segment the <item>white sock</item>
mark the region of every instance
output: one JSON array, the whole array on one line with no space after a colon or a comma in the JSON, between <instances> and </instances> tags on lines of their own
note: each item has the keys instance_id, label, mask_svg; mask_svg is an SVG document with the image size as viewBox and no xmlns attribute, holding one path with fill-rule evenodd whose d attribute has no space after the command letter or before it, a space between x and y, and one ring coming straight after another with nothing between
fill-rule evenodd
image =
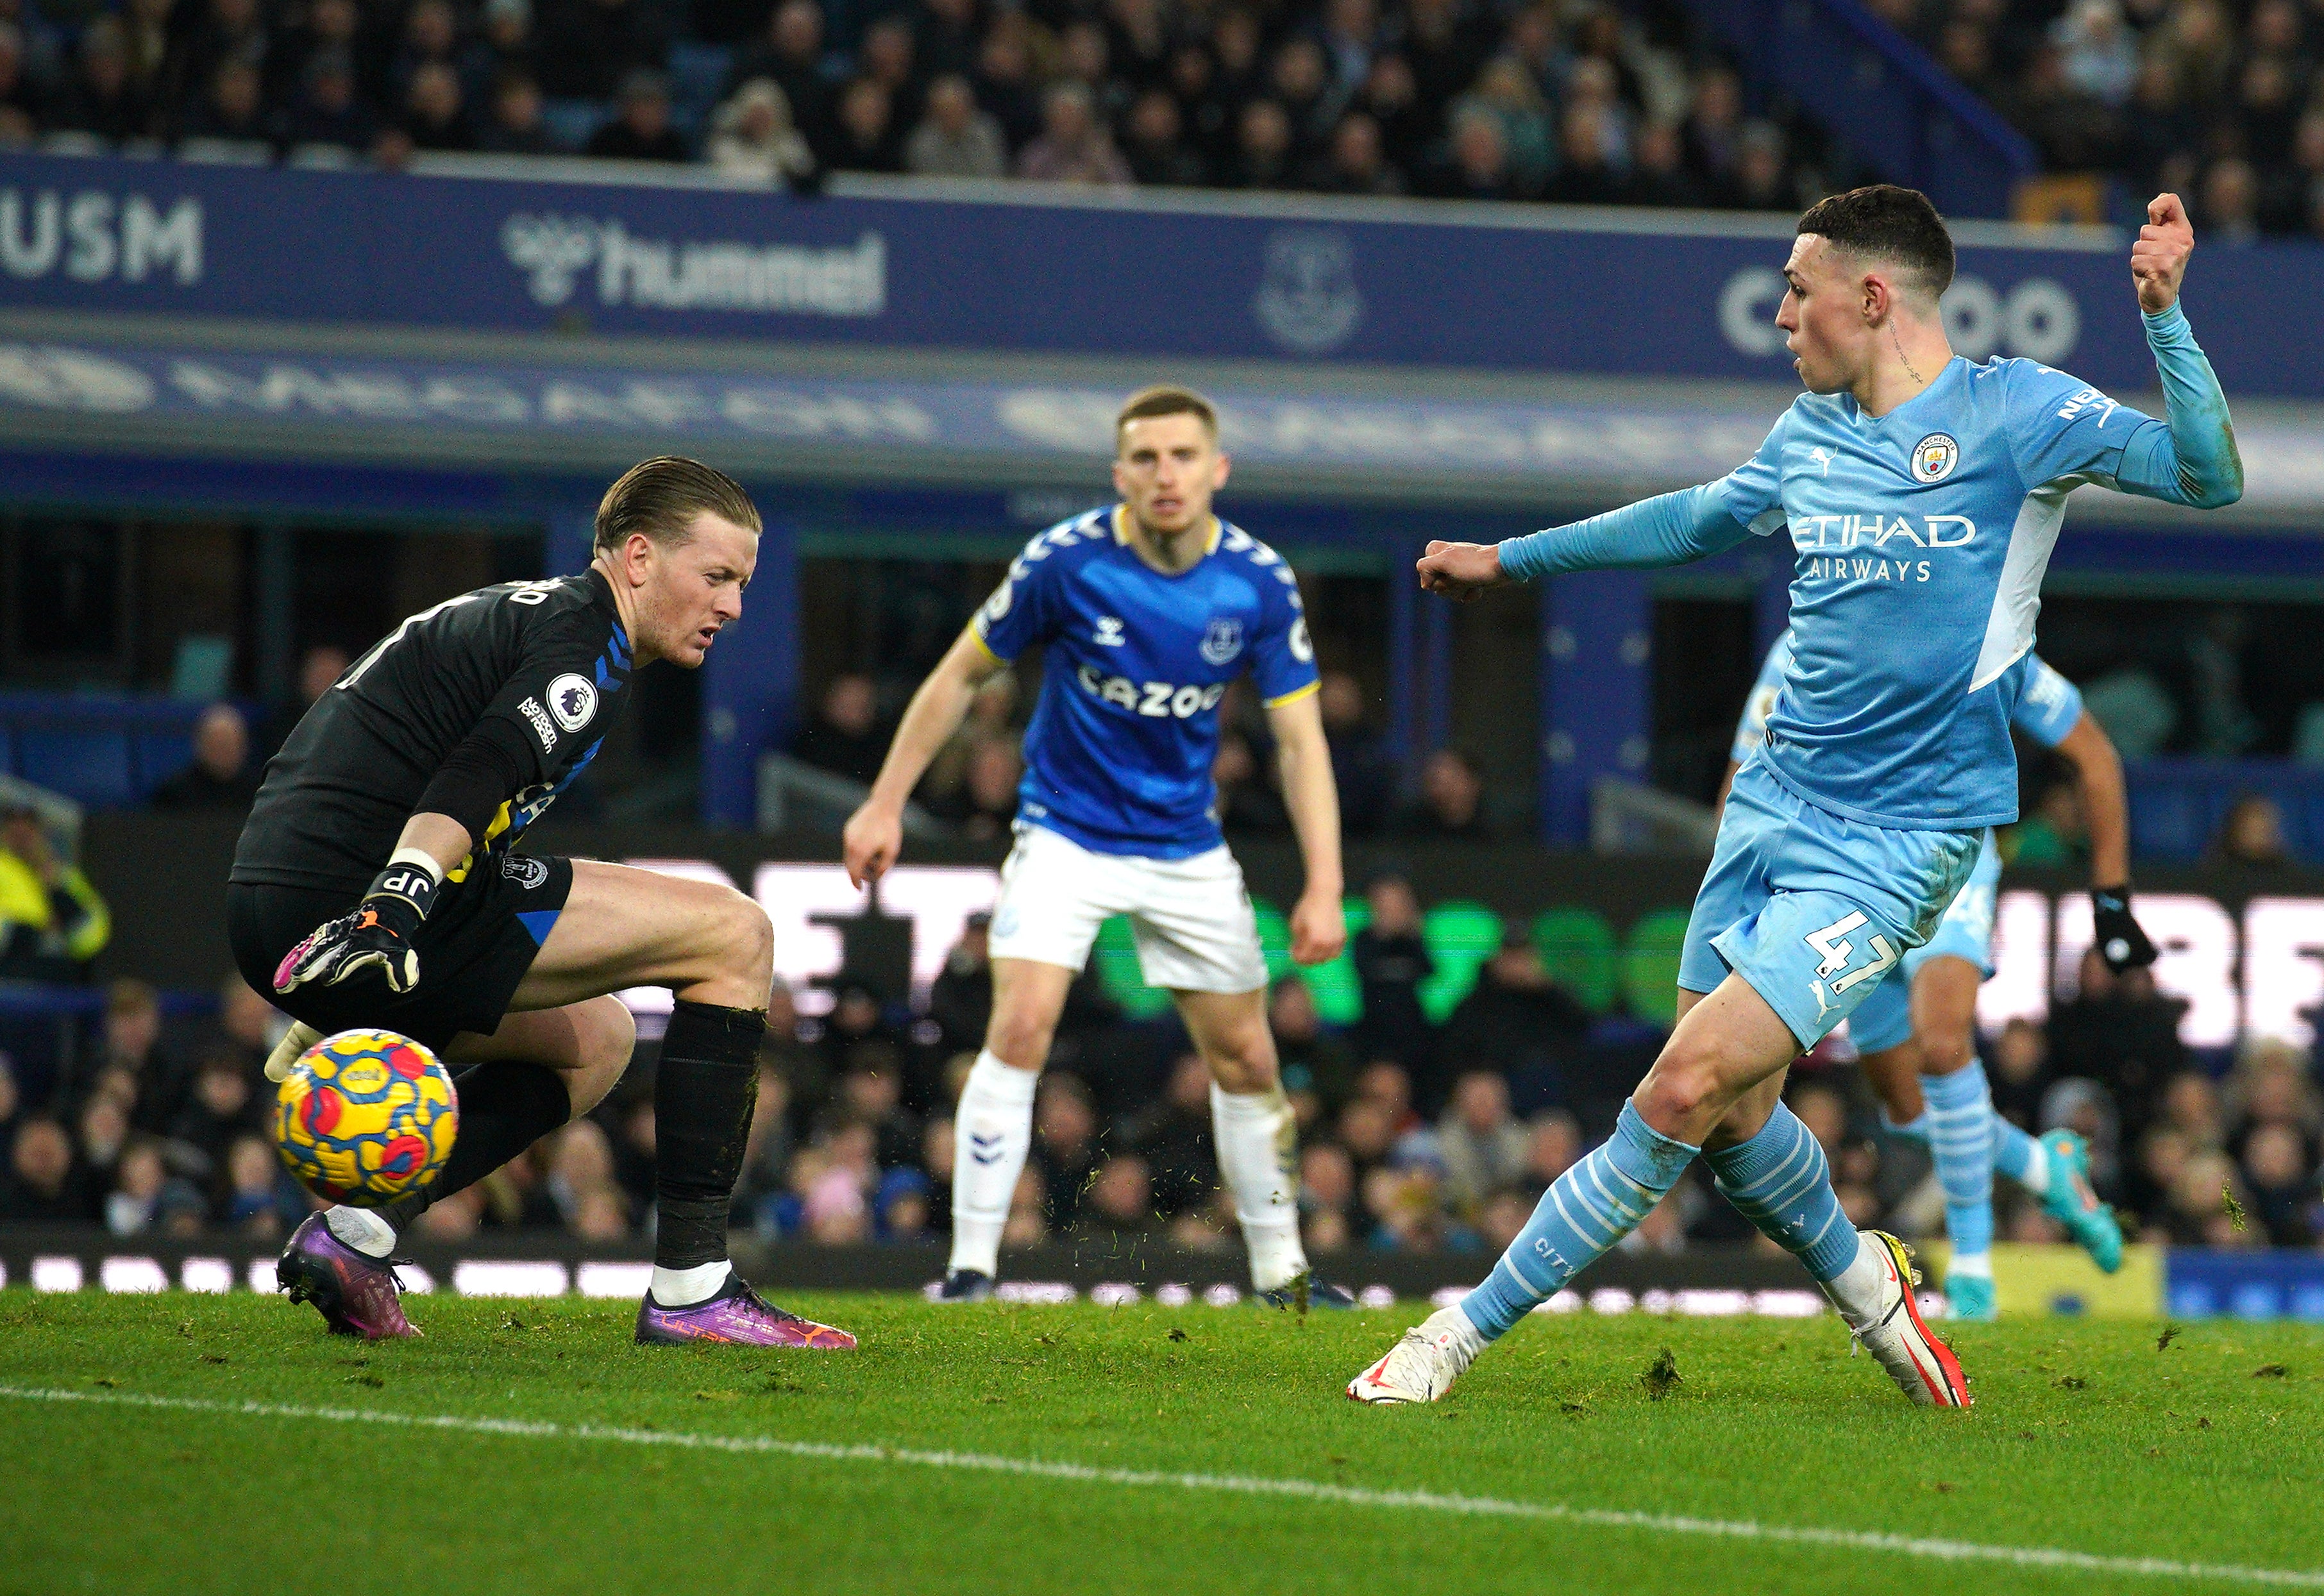
<instances>
[{"instance_id":1,"label":"white sock","mask_svg":"<svg viewBox=\"0 0 2324 1596\"><path fill-rule=\"evenodd\" d=\"M1015 1189L1029 1151L1038 1073L1010 1066L989 1050L981 1051L964 1085L957 1107L953 1196L953 1237L948 1268L997 1276L997 1252Z\"/></svg>"},{"instance_id":2,"label":"white sock","mask_svg":"<svg viewBox=\"0 0 2324 1596\"><path fill-rule=\"evenodd\" d=\"M365 1209L340 1205L326 1210L325 1223L334 1237L352 1249L372 1258L385 1259L392 1252L397 1232L379 1214Z\"/></svg>"},{"instance_id":3,"label":"white sock","mask_svg":"<svg viewBox=\"0 0 2324 1596\"><path fill-rule=\"evenodd\" d=\"M1214 1083L1210 1092L1218 1161L1235 1205L1250 1253L1254 1287L1264 1293L1285 1286L1308 1268L1298 1233L1295 1114L1279 1084L1258 1094L1227 1093Z\"/></svg>"},{"instance_id":4,"label":"white sock","mask_svg":"<svg viewBox=\"0 0 2324 1596\"><path fill-rule=\"evenodd\" d=\"M1948 1278L1955 1276L1983 1278L1988 1280L1993 1278L1992 1260L1989 1251L1973 1254L1955 1252L1947 1259L1946 1273Z\"/></svg>"},{"instance_id":5,"label":"white sock","mask_svg":"<svg viewBox=\"0 0 2324 1596\"><path fill-rule=\"evenodd\" d=\"M655 1303L667 1309L690 1306L707 1300L721 1288L732 1267L726 1259L686 1268L672 1268L654 1265L649 1291Z\"/></svg>"},{"instance_id":6,"label":"white sock","mask_svg":"<svg viewBox=\"0 0 2324 1596\"><path fill-rule=\"evenodd\" d=\"M1858 1256L1837 1278L1824 1284L1826 1294L1852 1325L1875 1318L1882 1305L1888 1268L1884 1259L1885 1249L1868 1235L1861 1233Z\"/></svg>"},{"instance_id":7,"label":"white sock","mask_svg":"<svg viewBox=\"0 0 2324 1596\"><path fill-rule=\"evenodd\" d=\"M2050 1179L2050 1160L2047 1151L2038 1137L2029 1138L2029 1150L2026 1154L2022 1185L2038 1197L2047 1195Z\"/></svg>"}]
</instances>

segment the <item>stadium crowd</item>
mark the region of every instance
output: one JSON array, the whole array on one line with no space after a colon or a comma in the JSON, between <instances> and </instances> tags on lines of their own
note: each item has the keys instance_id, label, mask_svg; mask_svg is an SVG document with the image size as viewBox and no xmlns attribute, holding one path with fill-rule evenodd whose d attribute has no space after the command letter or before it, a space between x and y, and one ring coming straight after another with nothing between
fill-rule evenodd
<instances>
[{"instance_id":1,"label":"stadium crowd","mask_svg":"<svg viewBox=\"0 0 2324 1596\"><path fill-rule=\"evenodd\" d=\"M1553 977L1529 936L1514 928L1441 1025L1426 1018L1419 990L1433 970L1412 884L1391 873L1366 884L1370 922L1352 941L1364 1010L1352 1027L1326 1026L1304 980L1279 982L1269 1011L1302 1131L1301 1199L1310 1248L1494 1253L1516 1233L1545 1186L1604 1131L1661 1041L1659 1029L1616 1010L1595 1015ZM2013 1020L1984 1049L1998 1106L2029 1130L2070 1125L2090 1141L2097 1185L2148 1240L2224 1247L2316 1245L2324 1239L2318 1164L2324 1114L2310 1053L2282 1040L2255 1039L2231 1057L2194 1055L2178 1038L2179 1002L2157 994L2146 972L2111 977L2094 955L2044 1024ZM281 1020L264 1001L229 977L212 1017L166 1024L152 989L128 979L109 985L92 1062L44 1102L23 1102L14 1069L0 1062L0 1222L101 1222L117 1234L284 1236L308 1206L267 1140L263 1060ZM921 1237L945 1230L954 1149L951 1106L978 1047L991 996L982 918L973 918L918 1012L843 974L826 1015L806 1019L779 985L735 1222L765 1236L848 1244ZM1093 973L1076 985L1038 1099L1035 1149L1010 1220L1009 1243L1151 1237L1201 1250L1236 1244L1211 1149L1208 1075L1173 1020L1127 1020ZM527 1226L604 1243L635 1241L652 1212L651 1043L605 1105L478 1186L429 1211L420 1232L441 1241ZM1885 1130L1842 1043L1830 1043L1796 1069L1789 1100L1825 1147L1850 1216L1922 1235L1941 1228L1942 1204L1923 1148ZM1680 1185L1628 1246L1670 1250L1757 1236L1696 1175ZM2000 1182L2003 1238L2056 1240L2052 1221Z\"/></svg>"},{"instance_id":2,"label":"stadium crowd","mask_svg":"<svg viewBox=\"0 0 2324 1596\"><path fill-rule=\"evenodd\" d=\"M413 152L472 151L706 162L746 180L812 190L828 171L1791 210L1846 180L1818 127L1745 83L1703 41L1676 0L907 0L879 6L838 0L0 0L0 141L61 135L64 148L165 145L207 159L403 162ZM1873 8L2030 135L2053 173L2102 173L2190 193L2211 237L2324 228L2324 107L2316 92L2324 12L2290 0L1874 0Z\"/></svg>"}]
</instances>

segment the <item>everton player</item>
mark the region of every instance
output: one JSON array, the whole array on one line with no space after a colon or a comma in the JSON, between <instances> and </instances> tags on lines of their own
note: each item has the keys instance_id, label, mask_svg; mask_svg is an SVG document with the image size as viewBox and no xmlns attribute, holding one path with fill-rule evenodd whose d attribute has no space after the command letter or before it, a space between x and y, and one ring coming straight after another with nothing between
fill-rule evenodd
<instances>
[{"instance_id":1,"label":"everton player","mask_svg":"<svg viewBox=\"0 0 2324 1596\"><path fill-rule=\"evenodd\" d=\"M1849 1225L1832 1190L1823 1153L1779 1096L1787 1065L1847 1018L1907 954L1924 945L1974 869L1985 827L2015 819L2017 771L2008 730L2034 639L2039 589L2071 489L2088 481L2199 508L2238 499L2243 477L2224 395L2177 302L2194 236L2177 196L2157 196L2128 263L2164 392L2167 423L2126 409L2080 380L2020 358L1973 364L1950 350L1939 303L1955 266L1948 229L1923 194L1881 184L1821 200L1799 222L1778 317L1805 387L1752 458L1723 479L1498 545L1434 544L1418 564L1424 586L1462 600L1508 582L1591 568L1676 565L1785 530L1794 549L1793 660L1761 745L1736 777L1682 951L1678 1025L1607 1141L1557 1180L1482 1287L1415 1329L1348 1384L1349 1396L1372 1403L1436 1400L1488 1345L1633 1230L1700 1155L1730 1201L1811 1270L1858 1341L1916 1403L1968 1406L1960 1365L1920 1318L1903 1243Z\"/></svg>"},{"instance_id":2,"label":"everton player","mask_svg":"<svg viewBox=\"0 0 2324 1596\"><path fill-rule=\"evenodd\" d=\"M1949 1251L1944 1285L1951 1318L1976 1321L1997 1317L1990 1248L1994 1232L1991 1178L1997 1168L2026 1187L2107 1273L2121 1268L2123 1239L2114 1214L2090 1187L2088 1147L2073 1130L2058 1127L2035 1139L1997 1112L1976 1047L1975 1011L1978 986L1993 972L1993 931L2002 862L1993 832L1987 829L1976 867L1927 943L1904 956L1894 973L1877 983L1850 1018L1848 1028L1890 1130L1927 1144L1946 1203ZM2072 765L2089 808L2092 849L2094 936L2101 955L2116 972L2153 964L2158 953L2130 909L2127 805L2118 753L2073 685L2034 653L2011 669L2020 677L2011 725ZM1737 729L1729 780L1761 743L1793 657L1789 630L1772 645Z\"/></svg>"},{"instance_id":3,"label":"everton player","mask_svg":"<svg viewBox=\"0 0 2324 1596\"><path fill-rule=\"evenodd\" d=\"M663 457L643 461L609 488L597 511L591 567L581 576L484 587L412 616L355 662L305 715L270 766L238 845L228 893L229 936L243 975L300 1022L268 1066L278 1080L315 1034L372 1027L408 1034L456 1065L461 1121L455 1147L432 1185L375 1211L337 1207L310 1217L293 1235L278 1267L281 1286L319 1308L332 1331L371 1338L410 1335L389 1260L398 1232L431 1203L469 1185L598 1102L623 1073L635 1041L632 1018L613 992L640 984L668 986L677 1000L655 1079L658 1222L654 1273L635 1328L638 1341L852 1348L853 1337L769 1306L727 1265L726 1216L752 1112L771 976L772 932L763 910L736 890L614 865L518 852L521 833L591 761L637 668L659 660L696 669L722 629L737 619L756 558L761 518L738 484L694 460Z\"/></svg>"},{"instance_id":4,"label":"everton player","mask_svg":"<svg viewBox=\"0 0 2324 1596\"><path fill-rule=\"evenodd\" d=\"M1306 964L1332 959L1344 944L1337 798L1315 695L1319 681L1295 575L1273 549L1212 513L1212 499L1230 473L1211 403L1185 389L1157 386L1133 396L1119 413L1113 480L1122 502L1060 524L1028 542L1003 581L912 699L869 798L845 826L844 860L854 881L877 879L898 857L902 805L963 717L978 686L1032 646L1045 647L1041 694L1025 740L1018 831L990 929L994 998L987 1037L958 1102L952 1249L943 1296L976 1301L992 1293L1001 1232L1030 1144L1035 1087L1067 992L1106 918L1130 916L1146 981L1168 991L1210 1072L1217 1159L1237 1209L1258 1291L1286 1301L1308 1274L1297 1226L1294 1122L1265 1014L1266 970L1240 867L1222 841L1211 772L1219 744L1218 706L1231 680L1252 675L1279 752L1283 794L1303 853L1306 886L1290 918L1293 959ZM1339 1287L1314 1287L1314 1300L1347 1305Z\"/></svg>"}]
</instances>

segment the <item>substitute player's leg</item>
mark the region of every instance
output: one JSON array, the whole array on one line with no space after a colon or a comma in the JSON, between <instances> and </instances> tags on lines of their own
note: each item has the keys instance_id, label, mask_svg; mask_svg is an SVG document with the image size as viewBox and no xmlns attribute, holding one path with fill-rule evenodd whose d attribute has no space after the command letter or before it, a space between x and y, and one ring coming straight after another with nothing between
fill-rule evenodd
<instances>
[{"instance_id":1,"label":"substitute player's leg","mask_svg":"<svg viewBox=\"0 0 2324 1596\"><path fill-rule=\"evenodd\" d=\"M1241 992L1179 990L1173 994L1191 1038L1212 1075L1211 1100L1216 1155L1249 1250L1254 1289L1288 1303L1300 1278L1310 1274L1298 1231L1296 1116L1279 1082L1277 1056L1266 1015L1266 988ZM1339 1287L1315 1286L1310 1281L1309 1301L1341 1307L1352 1303Z\"/></svg>"},{"instance_id":2,"label":"substitute player's leg","mask_svg":"<svg viewBox=\"0 0 2324 1596\"><path fill-rule=\"evenodd\" d=\"M941 1298L949 1301L978 1301L990 1296L998 1276L997 1253L1015 1191L1030 1150L1036 1091L1075 971L1058 964L1024 958L995 957L991 960L994 998L984 1044L964 1085L956 1109L952 1243Z\"/></svg>"}]
</instances>

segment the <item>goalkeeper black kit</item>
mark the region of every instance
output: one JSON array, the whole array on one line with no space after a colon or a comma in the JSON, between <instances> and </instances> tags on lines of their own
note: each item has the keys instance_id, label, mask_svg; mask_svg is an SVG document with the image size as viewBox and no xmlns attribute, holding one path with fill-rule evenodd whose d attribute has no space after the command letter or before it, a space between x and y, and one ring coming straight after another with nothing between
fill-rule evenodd
<instances>
[{"instance_id":1,"label":"goalkeeper black kit","mask_svg":"<svg viewBox=\"0 0 2324 1596\"><path fill-rule=\"evenodd\" d=\"M364 656L306 713L268 769L236 850L228 894L229 934L243 976L296 1018L326 1032L358 1027L388 1028L439 1048L457 1031L492 1033L563 907L573 879L569 861L516 852L521 835L591 762L632 671L632 651L605 578L595 569L576 577L490 586L448 600L409 619ZM419 955L419 983L396 994L374 978L275 991L276 970L323 923L350 912L389 861L406 822L416 812L442 812L466 826L476 847L450 871L410 943Z\"/></svg>"}]
</instances>

